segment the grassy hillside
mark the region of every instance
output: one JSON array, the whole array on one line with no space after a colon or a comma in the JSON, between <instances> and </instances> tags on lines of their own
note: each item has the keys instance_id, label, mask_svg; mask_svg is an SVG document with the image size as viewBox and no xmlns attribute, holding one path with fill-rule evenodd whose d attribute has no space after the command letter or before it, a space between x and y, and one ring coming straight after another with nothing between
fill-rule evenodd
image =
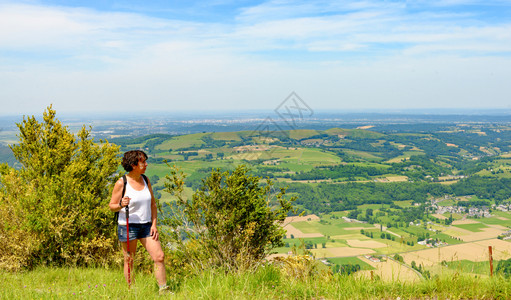
<instances>
[{"instance_id":1,"label":"grassy hillside","mask_svg":"<svg viewBox=\"0 0 511 300\"><path fill-rule=\"evenodd\" d=\"M496 259L511 258L511 242L502 239L511 226L511 212L498 210L496 206L508 204L511 198L511 131L498 131L487 125L487 136L476 134L482 129L475 125L472 131L469 124L461 128L453 123L451 130L435 131L422 128L416 132L400 132L394 129L380 132L364 129L333 128L326 130L298 129L275 134L253 131L227 132L207 132L177 136L158 134L142 137L113 140L122 146L122 151L143 148L150 156L148 173L161 201L173 201L163 190L164 177L170 171L164 160L179 167L187 175L185 196L189 198L213 168L231 170L240 164L247 164L255 175L271 178L278 187L288 188L288 196L298 196L295 206L302 211L317 218L287 224L286 245L276 250L281 254L286 254L303 241L316 256L333 262L358 261L360 265L371 264L367 255L383 256L403 255L403 265L396 265L390 261L371 265L373 269L393 275L398 273L395 268L409 268L416 263L432 277L446 273L453 275L457 270L452 264L446 265L442 261L454 262L463 261L462 265L471 265L470 270L480 270L479 264L488 257L488 246L495 247ZM468 213L476 208L479 214Z\"/></svg>"},{"instance_id":2,"label":"grassy hillside","mask_svg":"<svg viewBox=\"0 0 511 300\"><path fill-rule=\"evenodd\" d=\"M227 275L221 272L206 272L198 276L179 279L168 279L174 293L160 297L175 299L418 299L508 299L511 289L511 282L501 277L487 278L479 278L458 273L454 276L441 276L431 280L423 280L405 283L400 281L388 282L376 278L372 280L348 276L335 276L320 274L300 280L284 275L279 268L265 267L254 273L247 272L233 275ZM0 291L0 299L97 299L101 298L128 299L148 299L159 298L154 277L149 274L135 273L135 283L129 291L120 270L90 269L60 269L40 268L33 271L20 273L9 273L1 272Z\"/></svg>"}]
</instances>

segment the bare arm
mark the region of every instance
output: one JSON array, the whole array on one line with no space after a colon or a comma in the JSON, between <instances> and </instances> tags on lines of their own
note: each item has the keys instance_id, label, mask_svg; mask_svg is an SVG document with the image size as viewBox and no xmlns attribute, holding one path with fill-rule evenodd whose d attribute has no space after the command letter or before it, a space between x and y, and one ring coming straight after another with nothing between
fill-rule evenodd
<instances>
[{"instance_id":1,"label":"bare arm","mask_svg":"<svg viewBox=\"0 0 511 300\"><path fill-rule=\"evenodd\" d=\"M126 196L123 198L121 203L122 207L119 205L121 200L122 192L124 185L122 178L121 178L115 183L114 187L109 205L109 209L114 212L118 212L119 211L127 205L129 204L129 197Z\"/></svg>"}]
</instances>

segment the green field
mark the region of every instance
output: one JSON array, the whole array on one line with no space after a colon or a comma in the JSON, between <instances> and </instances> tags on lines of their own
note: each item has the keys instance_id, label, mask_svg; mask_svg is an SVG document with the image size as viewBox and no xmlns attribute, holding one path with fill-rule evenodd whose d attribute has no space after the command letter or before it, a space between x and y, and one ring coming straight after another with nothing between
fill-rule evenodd
<instances>
[{"instance_id":1,"label":"green field","mask_svg":"<svg viewBox=\"0 0 511 300\"><path fill-rule=\"evenodd\" d=\"M431 238L437 238L443 241L444 241L450 245L460 244L464 242L453 238L447 234L439 233L431 236Z\"/></svg>"},{"instance_id":2,"label":"green field","mask_svg":"<svg viewBox=\"0 0 511 300\"><path fill-rule=\"evenodd\" d=\"M313 165L305 164L302 162L283 161L279 163L279 165L280 167L289 169L293 172L297 172L304 171L304 172L312 170L314 167Z\"/></svg>"},{"instance_id":3,"label":"green field","mask_svg":"<svg viewBox=\"0 0 511 300\"><path fill-rule=\"evenodd\" d=\"M481 223L475 223L473 224L465 224L453 225L453 226L467 230L474 232L479 232L483 231L480 229L484 228L488 228L489 227Z\"/></svg>"},{"instance_id":4,"label":"green field","mask_svg":"<svg viewBox=\"0 0 511 300\"><path fill-rule=\"evenodd\" d=\"M398 234L404 237L409 236L409 233L405 231L400 228L394 227L390 227L392 228L388 228L387 230L394 233Z\"/></svg>"},{"instance_id":5,"label":"green field","mask_svg":"<svg viewBox=\"0 0 511 300\"><path fill-rule=\"evenodd\" d=\"M491 213L497 216L497 217L501 217L505 218L509 220L511 220L511 212L497 211L498 210L494 211Z\"/></svg>"},{"instance_id":6,"label":"green field","mask_svg":"<svg viewBox=\"0 0 511 300\"><path fill-rule=\"evenodd\" d=\"M351 156L358 157L364 159L365 159L371 162L380 161L382 160L382 158L376 155L369 152L360 151L347 149L348 150L344 150L345 153Z\"/></svg>"},{"instance_id":7,"label":"green field","mask_svg":"<svg viewBox=\"0 0 511 300\"><path fill-rule=\"evenodd\" d=\"M315 130L303 129L299 129L301 130L291 130L288 132L291 139L299 140L314 136L315 136L321 133Z\"/></svg>"},{"instance_id":8,"label":"green field","mask_svg":"<svg viewBox=\"0 0 511 300\"><path fill-rule=\"evenodd\" d=\"M280 247L275 249L275 252L280 253L287 253L292 250L293 246L300 250L302 244L306 243L310 243L314 246L310 250L318 249L322 249L325 243L325 248L340 247L347 247L348 245L345 240L339 239L335 239L324 237L317 237L315 238L287 238L283 240L285 247Z\"/></svg>"},{"instance_id":9,"label":"green field","mask_svg":"<svg viewBox=\"0 0 511 300\"><path fill-rule=\"evenodd\" d=\"M184 135L171 138L156 146L156 150L176 150L189 147L196 146L200 146L205 143L200 139L204 136L208 134L204 133L198 133L196 134Z\"/></svg>"},{"instance_id":10,"label":"green field","mask_svg":"<svg viewBox=\"0 0 511 300\"><path fill-rule=\"evenodd\" d=\"M304 149L300 157L299 156L299 161L304 162L309 164L320 165L330 165L337 164L341 162L341 159L337 156L331 153L326 152L318 149L311 149L307 148L309 149Z\"/></svg>"},{"instance_id":11,"label":"green field","mask_svg":"<svg viewBox=\"0 0 511 300\"><path fill-rule=\"evenodd\" d=\"M320 221L304 221L302 222L297 222L293 223L293 227L297 228L304 233L320 233L326 236L330 236L348 234L358 233L358 230L347 230L344 228L357 227L361 227L374 228L374 226L370 224L356 223L345 223L321 224Z\"/></svg>"},{"instance_id":12,"label":"green field","mask_svg":"<svg viewBox=\"0 0 511 300\"><path fill-rule=\"evenodd\" d=\"M239 141L241 140L240 135L236 132L216 132L210 134L210 137L215 140L234 141Z\"/></svg>"},{"instance_id":13,"label":"green field","mask_svg":"<svg viewBox=\"0 0 511 300\"><path fill-rule=\"evenodd\" d=\"M428 233L432 234L434 233L425 229L422 225L420 226L411 225L408 227L401 228L402 230L406 232L411 233L417 236L422 235L426 235L426 233ZM389 229L392 230L392 229L393 228Z\"/></svg>"},{"instance_id":14,"label":"green field","mask_svg":"<svg viewBox=\"0 0 511 300\"><path fill-rule=\"evenodd\" d=\"M359 205L358 208L359 209L364 212L368 209L368 208L373 209L373 214L379 209L383 207L387 208L389 207L388 203L387 205L377 204L362 204L364 205Z\"/></svg>"},{"instance_id":15,"label":"green field","mask_svg":"<svg viewBox=\"0 0 511 300\"><path fill-rule=\"evenodd\" d=\"M455 204L456 202L455 200L447 199L449 200L444 200L437 203L439 207L440 206L451 206Z\"/></svg>"},{"instance_id":16,"label":"green field","mask_svg":"<svg viewBox=\"0 0 511 300\"><path fill-rule=\"evenodd\" d=\"M376 269L367 263L356 257L338 257L336 258L329 258L327 259L329 263L341 265L344 264L360 265L362 271L363 270L372 270Z\"/></svg>"},{"instance_id":17,"label":"green field","mask_svg":"<svg viewBox=\"0 0 511 300\"><path fill-rule=\"evenodd\" d=\"M412 207L413 205L413 201L411 200L405 200L403 201L394 201L394 205L395 204L398 206L403 207L401 208Z\"/></svg>"},{"instance_id":18,"label":"green field","mask_svg":"<svg viewBox=\"0 0 511 300\"><path fill-rule=\"evenodd\" d=\"M467 260L460 260L458 261L446 262L447 267L453 270L455 270L459 272L480 274L489 275L490 271L490 266L489 261L475 262ZM494 261L494 269L495 267L498 261Z\"/></svg>"}]
</instances>

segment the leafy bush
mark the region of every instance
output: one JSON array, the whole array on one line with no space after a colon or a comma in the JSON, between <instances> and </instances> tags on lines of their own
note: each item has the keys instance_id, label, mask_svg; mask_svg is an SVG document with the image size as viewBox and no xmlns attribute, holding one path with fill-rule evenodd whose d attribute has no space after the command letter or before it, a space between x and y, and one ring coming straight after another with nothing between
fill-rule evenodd
<instances>
[{"instance_id":1,"label":"leafy bush","mask_svg":"<svg viewBox=\"0 0 511 300\"><path fill-rule=\"evenodd\" d=\"M179 257L182 264L197 271L213 267L221 267L232 271L250 268L257 265L269 254L271 250L284 245L282 240L286 232L281 226L288 212L292 210L292 202L294 198L288 200L283 197L285 193L284 189L273 195L273 183L268 179L265 185L260 184L260 178L249 175L246 167L241 165L231 172L222 172L218 169L212 171L210 176L204 180L200 189L193 194L192 199L183 199L182 192L184 185L184 175L176 169L171 169L171 175L166 177L167 182L165 184L167 191L176 196L177 201L170 205L168 210L163 210L161 214L165 215L163 222L172 229L162 235L165 241L165 234L175 250L173 255Z\"/></svg>"},{"instance_id":2,"label":"leafy bush","mask_svg":"<svg viewBox=\"0 0 511 300\"><path fill-rule=\"evenodd\" d=\"M507 259L509 260L500 260L497 265L496 269L496 273L500 274L507 278L511 277L511 259Z\"/></svg>"},{"instance_id":3,"label":"leafy bush","mask_svg":"<svg viewBox=\"0 0 511 300\"><path fill-rule=\"evenodd\" d=\"M26 118L18 126L20 132L18 144L10 146L14 155L22 166L18 171L4 164L0 169L0 268L15 270L40 264L61 265L78 265L107 264L112 261L115 248L114 223L112 215L107 206L109 199L109 188L112 182L119 162L117 156L119 148L107 142L96 144L90 137L90 132L83 127L78 133L76 137L55 118L55 112L50 106L44 113L42 122L37 121L34 116Z\"/></svg>"}]
</instances>

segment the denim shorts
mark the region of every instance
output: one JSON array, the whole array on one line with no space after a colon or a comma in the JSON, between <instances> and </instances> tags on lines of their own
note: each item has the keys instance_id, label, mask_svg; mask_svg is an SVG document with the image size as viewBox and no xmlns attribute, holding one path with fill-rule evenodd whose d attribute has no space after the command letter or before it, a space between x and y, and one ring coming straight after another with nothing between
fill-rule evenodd
<instances>
[{"instance_id":1,"label":"denim shorts","mask_svg":"<svg viewBox=\"0 0 511 300\"><path fill-rule=\"evenodd\" d=\"M130 241L133 240L145 238L150 237L150 230L152 225L151 221L150 223L136 224L129 224L129 237ZM127 226L125 225L118 225L118 238L120 242L127 242Z\"/></svg>"}]
</instances>

